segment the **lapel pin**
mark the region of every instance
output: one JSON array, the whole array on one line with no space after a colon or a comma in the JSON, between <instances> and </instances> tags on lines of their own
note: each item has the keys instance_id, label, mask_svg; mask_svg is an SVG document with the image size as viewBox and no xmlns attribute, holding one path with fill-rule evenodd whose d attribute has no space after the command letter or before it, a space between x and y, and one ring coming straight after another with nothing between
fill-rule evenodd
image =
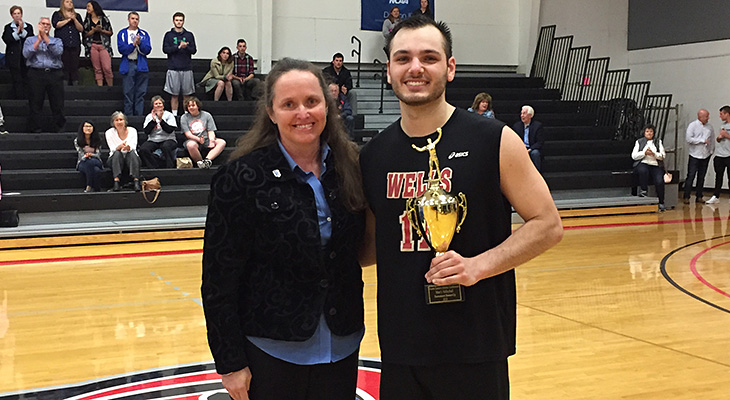
<instances>
[{"instance_id":1,"label":"lapel pin","mask_svg":"<svg viewBox=\"0 0 730 400\"><path fill-rule=\"evenodd\" d=\"M279 169L276 169L272 171L273 174L276 178L280 178L281 177L281 173Z\"/></svg>"}]
</instances>

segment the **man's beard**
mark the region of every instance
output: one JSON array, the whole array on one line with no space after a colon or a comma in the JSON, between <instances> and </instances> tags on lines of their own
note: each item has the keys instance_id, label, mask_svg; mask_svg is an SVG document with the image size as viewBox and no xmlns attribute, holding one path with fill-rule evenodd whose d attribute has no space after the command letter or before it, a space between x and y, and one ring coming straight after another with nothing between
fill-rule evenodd
<instances>
[{"instance_id":1,"label":"man's beard","mask_svg":"<svg viewBox=\"0 0 730 400\"><path fill-rule=\"evenodd\" d=\"M424 93L419 93L411 95L408 94L407 90L401 91L401 88L405 88L406 85L402 83L393 84L392 86L394 93L399 100L405 104L411 106L421 106L432 102L440 98L444 93L447 80L446 74L441 78L443 79L432 80L428 83L432 88L431 92L424 95Z\"/></svg>"}]
</instances>

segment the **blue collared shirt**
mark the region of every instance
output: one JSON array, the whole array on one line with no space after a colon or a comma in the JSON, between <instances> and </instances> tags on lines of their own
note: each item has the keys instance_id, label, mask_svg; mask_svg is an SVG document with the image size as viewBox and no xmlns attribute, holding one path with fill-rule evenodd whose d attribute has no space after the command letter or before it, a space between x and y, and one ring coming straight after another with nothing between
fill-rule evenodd
<instances>
[{"instance_id":1,"label":"blue collared shirt","mask_svg":"<svg viewBox=\"0 0 730 400\"><path fill-rule=\"evenodd\" d=\"M268 354L281 360L300 365L312 365L339 361L349 356L357 350L364 335L364 328L359 331L347 336L337 336L330 331L323 314L321 314L318 326L311 338L302 342L286 341L257 337L247 337L253 344ZM322 247L326 245L331 236L331 213L321 181L311 172L304 172L290 156L280 141L277 142L285 158L298 180L307 184L313 189L317 210ZM320 177L326 172L326 159L331 149L326 143L322 149L321 157L322 161Z\"/></svg>"},{"instance_id":2,"label":"blue collared shirt","mask_svg":"<svg viewBox=\"0 0 730 400\"><path fill-rule=\"evenodd\" d=\"M22 52L24 57L26 60L26 65L31 68L44 69L44 68L55 69L61 69L63 66L61 56L63 52L63 45L60 39L55 37L50 37L48 45L42 39L38 46L38 50L34 49L34 44L37 40L37 36L31 36L25 41Z\"/></svg>"},{"instance_id":3,"label":"blue collared shirt","mask_svg":"<svg viewBox=\"0 0 730 400\"><path fill-rule=\"evenodd\" d=\"M530 148L529 137L529 125L525 125L524 128L524 133L523 140L525 145L528 149Z\"/></svg>"}]
</instances>

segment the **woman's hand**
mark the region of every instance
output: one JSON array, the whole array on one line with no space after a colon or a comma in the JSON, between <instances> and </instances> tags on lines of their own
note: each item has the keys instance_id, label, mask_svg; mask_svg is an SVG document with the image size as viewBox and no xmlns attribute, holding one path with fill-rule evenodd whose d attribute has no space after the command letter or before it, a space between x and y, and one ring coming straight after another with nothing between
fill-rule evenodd
<instances>
[{"instance_id":1,"label":"woman's hand","mask_svg":"<svg viewBox=\"0 0 730 400\"><path fill-rule=\"evenodd\" d=\"M251 375L250 369L247 367L244 369L222 376L222 384L234 400L249 400L248 392L250 387Z\"/></svg>"}]
</instances>

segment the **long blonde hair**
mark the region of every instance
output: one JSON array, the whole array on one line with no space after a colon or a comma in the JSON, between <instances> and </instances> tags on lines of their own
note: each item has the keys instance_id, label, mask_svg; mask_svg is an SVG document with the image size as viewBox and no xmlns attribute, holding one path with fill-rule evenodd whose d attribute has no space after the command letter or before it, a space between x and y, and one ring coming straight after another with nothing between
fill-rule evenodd
<instances>
[{"instance_id":1,"label":"long blonde hair","mask_svg":"<svg viewBox=\"0 0 730 400\"><path fill-rule=\"evenodd\" d=\"M60 3L59 10L59 14L60 12L61 16L66 17L66 12L64 8L64 4L65 0L61 0ZM77 13L76 14L75 9L72 0L71 4L73 5L71 7L72 17L75 18Z\"/></svg>"},{"instance_id":2,"label":"long blonde hair","mask_svg":"<svg viewBox=\"0 0 730 400\"><path fill-rule=\"evenodd\" d=\"M237 140L235 149L229 159L234 160L252 152L257 149L267 147L276 143L279 134L277 126L271 121L267 110L273 107L274 87L279 78L289 71L295 70L311 72L316 78L327 102L327 120L320 137L320 145L328 144L336 161L335 170L339 180L343 203L350 211L359 211L364 209L366 205L358 159L359 154L357 145L351 141L339 116L339 110L333 99L328 94L328 90L321 70L308 61L285 58L275 64L265 80L265 93L258 102L256 115L251 129Z\"/></svg>"}]
</instances>

